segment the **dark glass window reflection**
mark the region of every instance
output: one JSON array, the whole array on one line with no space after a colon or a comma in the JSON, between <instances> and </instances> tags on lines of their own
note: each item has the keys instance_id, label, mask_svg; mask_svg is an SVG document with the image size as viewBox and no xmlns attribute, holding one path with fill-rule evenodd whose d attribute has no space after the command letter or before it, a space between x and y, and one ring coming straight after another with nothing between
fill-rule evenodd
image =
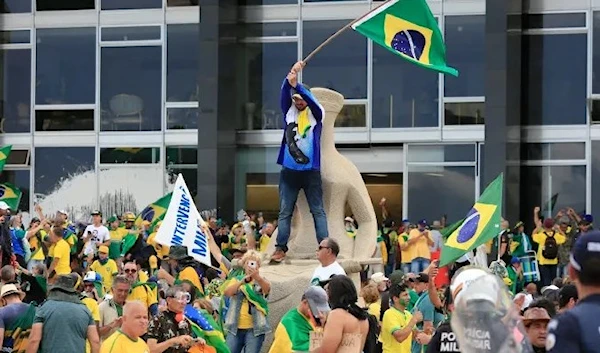
<instances>
[{"instance_id":1,"label":"dark glass window reflection","mask_svg":"<svg viewBox=\"0 0 600 353\"><path fill-rule=\"evenodd\" d=\"M36 0L36 10L39 11L65 10L78 10L95 9L95 0L59 0L61 1L53 0ZM24 2L29 0L17 0Z\"/></svg>"},{"instance_id":2,"label":"dark glass window reflection","mask_svg":"<svg viewBox=\"0 0 600 353\"><path fill-rule=\"evenodd\" d=\"M30 113L31 97L31 49L12 49L10 50L0 50L0 61L2 64L0 67L0 114L0 133L21 132L29 132L31 115Z\"/></svg>"},{"instance_id":3,"label":"dark glass window reflection","mask_svg":"<svg viewBox=\"0 0 600 353\"><path fill-rule=\"evenodd\" d=\"M76 184L82 188L81 192L86 193L91 189L95 190L96 186L96 182L95 178L85 178L84 173L94 170L95 160L95 147L37 147L35 150L35 174L34 187L36 198L40 201L50 196L68 183ZM90 184L86 185L89 179ZM87 198L91 195L85 195Z\"/></svg>"},{"instance_id":4,"label":"dark glass window reflection","mask_svg":"<svg viewBox=\"0 0 600 353\"><path fill-rule=\"evenodd\" d=\"M485 102L472 102L470 103L465 102L461 103L445 103L445 125L475 125L484 124L485 106Z\"/></svg>"},{"instance_id":5,"label":"dark glass window reflection","mask_svg":"<svg viewBox=\"0 0 600 353\"><path fill-rule=\"evenodd\" d=\"M323 87L335 90L344 95L346 99L357 99L366 98L367 86L367 41L365 37L353 31L346 31L325 47L310 60L310 68L303 72L303 81L312 87ZM349 21L303 21L303 56L306 56L316 48L331 35L346 25ZM293 62L288 65L292 67Z\"/></svg>"},{"instance_id":6,"label":"dark glass window reflection","mask_svg":"<svg viewBox=\"0 0 600 353\"><path fill-rule=\"evenodd\" d=\"M600 141L592 141L591 160L592 174L591 176L593 181L597 181L600 180ZM591 212L595 215L600 215L600 186L597 182L593 182L592 185L591 195L592 201L592 208Z\"/></svg>"},{"instance_id":7,"label":"dark glass window reflection","mask_svg":"<svg viewBox=\"0 0 600 353\"><path fill-rule=\"evenodd\" d=\"M91 110L37 110L35 114L35 131L89 131L94 130L94 110L90 109Z\"/></svg>"},{"instance_id":8,"label":"dark glass window reflection","mask_svg":"<svg viewBox=\"0 0 600 353\"><path fill-rule=\"evenodd\" d=\"M179 102L198 101L198 85L197 87L199 51L198 45L199 41L199 28L198 24L168 25L167 31L167 101L172 102Z\"/></svg>"},{"instance_id":9,"label":"dark glass window reflection","mask_svg":"<svg viewBox=\"0 0 600 353\"><path fill-rule=\"evenodd\" d=\"M161 46L149 46L147 47L103 47L101 55L101 106L102 110L101 131L155 131L161 129Z\"/></svg>"},{"instance_id":10,"label":"dark glass window reflection","mask_svg":"<svg viewBox=\"0 0 600 353\"><path fill-rule=\"evenodd\" d=\"M96 28L63 28L59 29L37 29L36 64L36 104L93 104L95 100L95 73L96 51Z\"/></svg>"},{"instance_id":11,"label":"dark glass window reflection","mask_svg":"<svg viewBox=\"0 0 600 353\"><path fill-rule=\"evenodd\" d=\"M452 223L466 216L475 201L475 172L474 167L420 166L408 165L408 218L412 220L422 219L433 220L439 220L443 215L447 215L448 222ZM423 200L436 200L436 202L423 202Z\"/></svg>"},{"instance_id":12,"label":"dark glass window reflection","mask_svg":"<svg viewBox=\"0 0 600 353\"><path fill-rule=\"evenodd\" d=\"M199 112L197 108L167 108L167 129L196 129L198 125Z\"/></svg>"},{"instance_id":13,"label":"dark glass window reflection","mask_svg":"<svg viewBox=\"0 0 600 353\"><path fill-rule=\"evenodd\" d=\"M297 42L284 42L282 43L258 43L246 44L245 49L246 65L248 76L246 87L247 101L244 105L244 122L243 129L249 130L256 129L278 129L282 128L281 108L279 103L282 83L292 65L297 61ZM306 83L314 87L311 82Z\"/></svg>"},{"instance_id":14,"label":"dark glass window reflection","mask_svg":"<svg viewBox=\"0 0 600 353\"><path fill-rule=\"evenodd\" d=\"M17 187L21 191L22 195L19 205L19 210L29 211L30 203L29 199L30 197L30 170L10 170L4 169L0 175L0 184L5 183L9 183Z\"/></svg>"},{"instance_id":15,"label":"dark glass window reflection","mask_svg":"<svg viewBox=\"0 0 600 353\"><path fill-rule=\"evenodd\" d=\"M198 158L198 149L194 147L166 147L167 166L175 164L176 165L193 165L197 164Z\"/></svg>"},{"instance_id":16,"label":"dark glass window reflection","mask_svg":"<svg viewBox=\"0 0 600 353\"><path fill-rule=\"evenodd\" d=\"M593 93L600 93L600 11L595 11L597 12L593 12L593 48L592 65L593 63L592 85ZM600 111L600 106L599 109L595 109L596 111Z\"/></svg>"},{"instance_id":17,"label":"dark glass window reflection","mask_svg":"<svg viewBox=\"0 0 600 353\"><path fill-rule=\"evenodd\" d=\"M454 77L450 75L445 75L445 97L473 96L485 96L484 90L485 48L485 15L478 15L476 16L445 16L445 37L447 60L448 64L457 69L460 73L458 77Z\"/></svg>"},{"instance_id":18,"label":"dark glass window reflection","mask_svg":"<svg viewBox=\"0 0 600 353\"><path fill-rule=\"evenodd\" d=\"M524 72L523 122L527 125L555 125L586 124L586 100L587 38L586 34L561 34L559 35L523 35L523 45L527 50L523 64Z\"/></svg>"},{"instance_id":19,"label":"dark glass window reflection","mask_svg":"<svg viewBox=\"0 0 600 353\"><path fill-rule=\"evenodd\" d=\"M409 63L383 48L377 45L373 45L373 94L372 123L374 128L407 127L434 127L439 125L438 116L438 74L432 71L417 67L413 64Z\"/></svg>"},{"instance_id":20,"label":"dark glass window reflection","mask_svg":"<svg viewBox=\"0 0 600 353\"><path fill-rule=\"evenodd\" d=\"M31 1L27 0L26 1L22 0L0 0L0 13L26 13L31 12Z\"/></svg>"},{"instance_id":21,"label":"dark glass window reflection","mask_svg":"<svg viewBox=\"0 0 600 353\"><path fill-rule=\"evenodd\" d=\"M100 153L100 163L105 164L149 164L158 163L160 159L160 150L158 147L150 148L143 148L122 147L118 148L101 148Z\"/></svg>"},{"instance_id":22,"label":"dark glass window reflection","mask_svg":"<svg viewBox=\"0 0 600 353\"><path fill-rule=\"evenodd\" d=\"M162 0L101 0L102 7L100 8L103 10L112 10L135 9L161 8L162 8Z\"/></svg>"},{"instance_id":23,"label":"dark glass window reflection","mask_svg":"<svg viewBox=\"0 0 600 353\"><path fill-rule=\"evenodd\" d=\"M0 44L26 44L31 42L31 34L30 30L11 30L9 31L0 31Z\"/></svg>"},{"instance_id":24,"label":"dark glass window reflection","mask_svg":"<svg viewBox=\"0 0 600 353\"><path fill-rule=\"evenodd\" d=\"M239 0L240 5L244 6L247 5L271 5L290 4L297 4L297 3L302 0Z\"/></svg>"},{"instance_id":25,"label":"dark glass window reflection","mask_svg":"<svg viewBox=\"0 0 600 353\"><path fill-rule=\"evenodd\" d=\"M199 5L199 0L167 0L167 6L171 7L178 6L195 6Z\"/></svg>"}]
</instances>

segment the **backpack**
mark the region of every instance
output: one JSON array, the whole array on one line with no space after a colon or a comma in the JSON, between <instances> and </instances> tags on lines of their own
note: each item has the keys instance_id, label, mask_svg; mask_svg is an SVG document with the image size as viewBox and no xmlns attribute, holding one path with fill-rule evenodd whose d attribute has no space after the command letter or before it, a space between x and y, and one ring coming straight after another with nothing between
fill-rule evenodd
<instances>
[{"instance_id":1,"label":"backpack","mask_svg":"<svg viewBox=\"0 0 600 353\"><path fill-rule=\"evenodd\" d=\"M546 235L546 239L544 243L544 247L542 251L542 256L547 259L550 260L557 259L558 255L558 246L557 242L555 238L555 233L553 232L552 231L551 235L545 232L543 233Z\"/></svg>"},{"instance_id":2,"label":"backpack","mask_svg":"<svg viewBox=\"0 0 600 353\"><path fill-rule=\"evenodd\" d=\"M364 353L377 353L382 351L378 349L378 341L380 333L380 329L379 322L375 316L367 313L368 317L369 328L363 350Z\"/></svg>"}]
</instances>

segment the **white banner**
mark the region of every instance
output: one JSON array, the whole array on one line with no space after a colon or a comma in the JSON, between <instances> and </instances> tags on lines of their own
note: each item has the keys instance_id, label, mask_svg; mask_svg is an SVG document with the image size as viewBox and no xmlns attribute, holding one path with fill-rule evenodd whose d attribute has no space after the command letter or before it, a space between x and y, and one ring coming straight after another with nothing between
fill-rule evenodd
<instances>
[{"instance_id":1,"label":"white banner","mask_svg":"<svg viewBox=\"0 0 600 353\"><path fill-rule=\"evenodd\" d=\"M207 237L201 227L204 222L195 205L193 199L181 174L179 174L173 190L172 198L167 211L155 239L158 243L169 246L178 245L186 246L188 249L188 254L198 261L206 265L211 266L210 253Z\"/></svg>"}]
</instances>

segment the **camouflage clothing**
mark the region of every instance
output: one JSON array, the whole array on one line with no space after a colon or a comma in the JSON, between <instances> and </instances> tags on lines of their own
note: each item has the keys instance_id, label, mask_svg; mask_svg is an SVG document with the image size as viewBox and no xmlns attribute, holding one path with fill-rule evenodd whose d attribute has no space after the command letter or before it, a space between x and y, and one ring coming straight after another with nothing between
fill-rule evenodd
<instances>
[{"instance_id":1,"label":"camouflage clothing","mask_svg":"<svg viewBox=\"0 0 600 353\"><path fill-rule=\"evenodd\" d=\"M569 226L566 232L562 234L567 238L566 242L558 247L558 252L559 264L564 265L568 264L570 256L571 249L573 245L579 234L578 229L574 222L569 225Z\"/></svg>"},{"instance_id":2,"label":"camouflage clothing","mask_svg":"<svg viewBox=\"0 0 600 353\"><path fill-rule=\"evenodd\" d=\"M192 335L191 328L186 319L178 323L175 318L176 314L170 311L166 311L161 313L150 321L147 335L147 339L156 339L158 343L164 342L174 337L184 335ZM164 353L187 353L188 349L184 347L178 347L171 347L164 351Z\"/></svg>"}]
</instances>

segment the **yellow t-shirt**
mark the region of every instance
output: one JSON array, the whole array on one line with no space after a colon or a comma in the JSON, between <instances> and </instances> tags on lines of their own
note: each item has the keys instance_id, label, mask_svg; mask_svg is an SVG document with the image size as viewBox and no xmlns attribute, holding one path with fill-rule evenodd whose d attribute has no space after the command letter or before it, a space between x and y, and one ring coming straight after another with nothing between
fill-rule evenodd
<instances>
[{"instance_id":1,"label":"yellow t-shirt","mask_svg":"<svg viewBox=\"0 0 600 353\"><path fill-rule=\"evenodd\" d=\"M152 245L156 252L159 259L162 259L169 254L169 247L158 243L154 240L157 234L157 232L155 232L150 234L147 240L147 244Z\"/></svg>"},{"instance_id":2,"label":"yellow t-shirt","mask_svg":"<svg viewBox=\"0 0 600 353\"><path fill-rule=\"evenodd\" d=\"M238 323L238 329L249 329L253 328L253 320L252 316L249 311L249 303L247 299L243 299L240 308L240 313Z\"/></svg>"},{"instance_id":3,"label":"yellow t-shirt","mask_svg":"<svg viewBox=\"0 0 600 353\"><path fill-rule=\"evenodd\" d=\"M414 258L415 258L414 253L414 248L416 248L412 245L401 251L401 257L402 263L411 263ZM398 238L398 242L400 246L404 245L408 240L409 236L407 232L401 234Z\"/></svg>"},{"instance_id":4,"label":"yellow t-shirt","mask_svg":"<svg viewBox=\"0 0 600 353\"><path fill-rule=\"evenodd\" d=\"M140 271L138 274L138 280L143 283L145 283L147 282L149 278L148 274L144 271Z\"/></svg>"},{"instance_id":5,"label":"yellow t-shirt","mask_svg":"<svg viewBox=\"0 0 600 353\"><path fill-rule=\"evenodd\" d=\"M270 237L266 235L262 235L260 238L259 245L259 250L262 252L266 252L267 250L267 248L271 239Z\"/></svg>"},{"instance_id":6,"label":"yellow t-shirt","mask_svg":"<svg viewBox=\"0 0 600 353\"><path fill-rule=\"evenodd\" d=\"M376 302L369 304L367 308L368 313L376 317L378 321L379 321L381 310L381 299Z\"/></svg>"},{"instance_id":7,"label":"yellow t-shirt","mask_svg":"<svg viewBox=\"0 0 600 353\"><path fill-rule=\"evenodd\" d=\"M104 265L101 264L99 260L95 260L90 267L90 270L94 271L99 274L102 278L104 289L107 292L112 286L113 279L118 273L118 268L116 263L113 259L108 259L107 263Z\"/></svg>"},{"instance_id":8,"label":"yellow t-shirt","mask_svg":"<svg viewBox=\"0 0 600 353\"><path fill-rule=\"evenodd\" d=\"M414 256L414 258L421 258L430 259L431 256L429 246L427 242L428 237L432 241L431 233L427 230L425 230L426 234L426 237L420 237L419 240L412 244L411 248ZM421 232L417 229L412 229L409 234L409 239L411 239L419 237Z\"/></svg>"},{"instance_id":9,"label":"yellow t-shirt","mask_svg":"<svg viewBox=\"0 0 600 353\"><path fill-rule=\"evenodd\" d=\"M36 234L29 239L30 246L32 250L32 253L31 260L44 260L45 258L44 253L42 247L42 243L38 238ZM43 230L39 230L41 239L44 239L47 233Z\"/></svg>"},{"instance_id":10,"label":"yellow t-shirt","mask_svg":"<svg viewBox=\"0 0 600 353\"><path fill-rule=\"evenodd\" d=\"M118 242L122 241L126 234L127 236L128 232L129 231L123 228L116 228L118 229L110 230L109 233L111 242Z\"/></svg>"},{"instance_id":11,"label":"yellow t-shirt","mask_svg":"<svg viewBox=\"0 0 600 353\"><path fill-rule=\"evenodd\" d=\"M412 316L410 312L406 310L402 312L392 306L385 313L383 319L380 340L383 344L383 353L411 353L412 335L412 331L409 335L403 342L398 342L393 335L393 333L406 327L412 318Z\"/></svg>"},{"instance_id":12,"label":"yellow t-shirt","mask_svg":"<svg viewBox=\"0 0 600 353\"><path fill-rule=\"evenodd\" d=\"M71 273L70 262L70 247L68 243L64 239L60 239L54 246L53 256L55 260L57 257L59 260L55 269L57 275L62 275Z\"/></svg>"},{"instance_id":13,"label":"yellow t-shirt","mask_svg":"<svg viewBox=\"0 0 600 353\"><path fill-rule=\"evenodd\" d=\"M538 244L537 259L539 265L558 265L558 255L556 259L547 259L542 255L544 248L544 246L547 236L543 231L537 233L533 235L533 241ZM564 244L566 241L566 237L559 232L555 232L554 236L556 241L558 245ZM547 232L550 234L552 232Z\"/></svg>"},{"instance_id":14,"label":"yellow t-shirt","mask_svg":"<svg viewBox=\"0 0 600 353\"><path fill-rule=\"evenodd\" d=\"M100 353L148 353L150 352L149 348L144 340L140 338L133 340L119 330L117 330L105 340L103 342L101 346Z\"/></svg>"},{"instance_id":15,"label":"yellow t-shirt","mask_svg":"<svg viewBox=\"0 0 600 353\"><path fill-rule=\"evenodd\" d=\"M132 289L131 289L126 301L139 301L146 304L149 309L153 304L157 304L157 300L156 296L152 290L152 289L145 285L139 285Z\"/></svg>"},{"instance_id":16,"label":"yellow t-shirt","mask_svg":"<svg viewBox=\"0 0 600 353\"><path fill-rule=\"evenodd\" d=\"M97 323L101 322L100 321L100 315L99 306L97 302L93 299L91 298L84 298L80 300L88 309L90 312L94 321ZM90 341L86 339L86 353L90 353L91 351L91 346L89 342Z\"/></svg>"}]
</instances>

